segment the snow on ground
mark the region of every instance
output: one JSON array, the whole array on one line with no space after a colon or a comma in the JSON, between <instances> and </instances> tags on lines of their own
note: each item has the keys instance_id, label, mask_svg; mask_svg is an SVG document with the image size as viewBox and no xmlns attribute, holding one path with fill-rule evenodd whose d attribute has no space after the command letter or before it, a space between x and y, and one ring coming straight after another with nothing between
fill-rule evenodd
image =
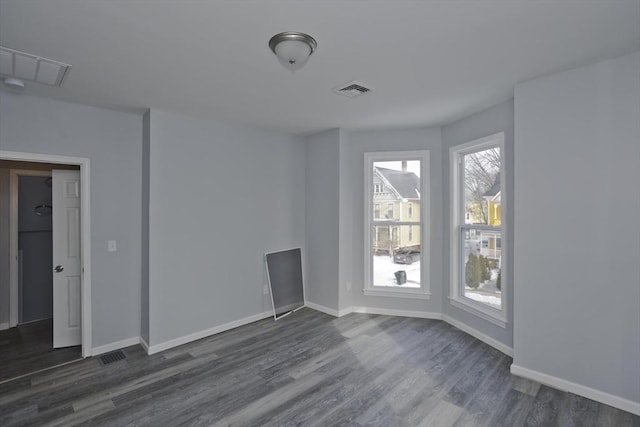
<instances>
[{"instance_id":1,"label":"snow on ground","mask_svg":"<svg viewBox=\"0 0 640 427\"><path fill-rule=\"evenodd\" d=\"M390 257L385 255L373 256L374 278L374 286L392 286L412 288L418 288L420 285L420 262L417 261L409 265L394 263ZM465 296L469 298L489 305L499 309L501 305L501 291L496 288L495 281L497 278L497 269L492 274L492 278L476 289L465 287ZM394 273L400 270L404 270L407 275L407 283L403 285L398 285L396 281Z\"/></svg>"},{"instance_id":2,"label":"snow on ground","mask_svg":"<svg viewBox=\"0 0 640 427\"><path fill-rule=\"evenodd\" d=\"M470 288L465 288L465 296L476 301L478 301L499 309L501 305L501 296L488 295L483 293L479 293L475 290Z\"/></svg>"},{"instance_id":3,"label":"snow on ground","mask_svg":"<svg viewBox=\"0 0 640 427\"><path fill-rule=\"evenodd\" d=\"M386 255L379 256L373 256L374 260L373 264L374 270L374 286L398 286L394 273L401 270L406 271L407 279L407 283L398 287L403 287L418 288L420 285L420 262L417 261L409 265L394 263L390 257Z\"/></svg>"},{"instance_id":4,"label":"snow on ground","mask_svg":"<svg viewBox=\"0 0 640 427\"><path fill-rule=\"evenodd\" d=\"M491 270L491 279L483 283L476 289L468 287L465 287L465 296L469 298L489 305L500 310L501 306L501 291L497 288L496 284L498 273L498 269Z\"/></svg>"}]
</instances>

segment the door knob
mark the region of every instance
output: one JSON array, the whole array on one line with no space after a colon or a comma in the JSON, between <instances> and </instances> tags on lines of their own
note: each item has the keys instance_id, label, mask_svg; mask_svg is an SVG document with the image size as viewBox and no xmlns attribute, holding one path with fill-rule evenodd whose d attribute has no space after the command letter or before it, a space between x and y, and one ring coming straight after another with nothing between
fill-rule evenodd
<instances>
[{"instance_id":1,"label":"door knob","mask_svg":"<svg viewBox=\"0 0 640 427\"><path fill-rule=\"evenodd\" d=\"M61 265L57 265L59 266L56 266L54 270L58 273L63 271L63 267Z\"/></svg>"}]
</instances>

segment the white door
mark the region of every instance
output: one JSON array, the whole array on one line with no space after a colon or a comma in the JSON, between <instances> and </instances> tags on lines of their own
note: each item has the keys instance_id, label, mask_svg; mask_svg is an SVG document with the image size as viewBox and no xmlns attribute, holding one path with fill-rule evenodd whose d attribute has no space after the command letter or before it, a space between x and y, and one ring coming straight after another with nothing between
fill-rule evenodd
<instances>
[{"instance_id":1,"label":"white door","mask_svg":"<svg viewBox=\"0 0 640 427\"><path fill-rule=\"evenodd\" d=\"M80 171L54 170L52 172L53 257L53 348L81 345L81 283L80 212Z\"/></svg>"}]
</instances>

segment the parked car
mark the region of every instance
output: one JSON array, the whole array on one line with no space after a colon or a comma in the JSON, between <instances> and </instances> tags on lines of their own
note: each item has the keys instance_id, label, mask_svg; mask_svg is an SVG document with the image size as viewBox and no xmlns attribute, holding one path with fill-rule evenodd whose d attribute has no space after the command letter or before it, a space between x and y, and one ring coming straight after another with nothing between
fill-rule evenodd
<instances>
[{"instance_id":1,"label":"parked car","mask_svg":"<svg viewBox=\"0 0 640 427\"><path fill-rule=\"evenodd\" d=\"M393 259L394 263L401 264L411 264L416 261L420 261L420 251L413 249L399 249L394 255Z\"/></svg>"}]
</instances>

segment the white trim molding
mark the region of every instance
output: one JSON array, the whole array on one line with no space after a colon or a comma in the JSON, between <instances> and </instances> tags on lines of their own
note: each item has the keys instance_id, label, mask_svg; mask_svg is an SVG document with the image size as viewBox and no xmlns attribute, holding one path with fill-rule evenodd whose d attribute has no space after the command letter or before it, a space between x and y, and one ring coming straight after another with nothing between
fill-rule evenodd
<instances>
[{"instance_id":1,"label":"white trim molding","mask_svg":"<svg viewBox=\"0 0 640 427\"><path fill-rule=\"evenodd\" d=\"M351 307L341 310L336 310L322 305L307 301L305 302L305 306L314 310L319 311L332 316L337 317L341 317L348 314L352 312Z\"/></svg>"},{"instance_id":2,"label":"white trim molding","mask_svg":"<svg viewBox=\"0 0 640 427\"><path fill-rule=\"evenodd\" d=\"M86 158L46 154L8 151L0 150L0 159L6 160L75 165L80 166L81 186L81 246L82 268L81 297L82 350L82 357L91 356L92 349L92 309L91 280L92 276L91 269L91 221L90 176L90 159Z\"/></svg>"},{"instance_id":3,"label":"white trim molding","mask_svg":"<svg viewBox=\"0 0 640 427\"><path fill-rule=\"evenodd\" d=\"M640 416L640 402L636 402L573 382L514 364L512 364L510 370L513 375L532 380L552 387L560 390L576 394L631 413Z\"/></svg>"},{"instance_id":4,"label":"white trim molding","mask_svg":"<svg viewBox=\"0 0 640 427\"><path fill-rule=\"evenodd\" d=\"M432 213L430 179L430 150L400 151L374 152L364 152L364 159L364 239L364 280L363 293L368 296L402 298L430 299L430 274L431 240L430 235ZM403 227L402 226L420 226L421 233L420 244L421 248L420 273L420 286L416 288L378 285L374 284L373 263L373 250L372 233L375 226ZM409 200L419 205L419 217L406 220L389 218L385 220L374 218L374 166L376 162L385 162L388 161L420 161L420 191L417 195L418 199L403 199L399 193L392 188L402 204ZM384 177L380 176L382 180L392 187Z\"/></svg>"},{"instance_id":5,"label":"white trim molding","mask_svg":"<svg viewBox=\"0 0 640 427\"><path fill-rule=\"evenodd\" d=\"M374 289L371 288L367 289L368 288L363 289L363 294L369 296L373 296L392 297L399 298L416 299L429 300L431 296L431 293L423 291L417 288L401 288L381 287L377 287Z\"/></svg>"},{"instance_id":6,"label":"white trim molding","mask_svg":"<svg viewBox=\"0 0 640 427\"><path fill-rule=\"evenodd\" d=\"M9 323L5 322L6 323L0 323L0 330L4 330L9 329Z\"/></svg>"},{"instance_id":7,"label":"white trim molding","mask_svg":"<svg viewBox=\"0 0 640 427\"><path fill-rule=\"evenodd\" d=\"M513 348L512 348L493 338L451 317L443 314L442 316L442 320L454 327L466 333L491 346L495 348L508 356L513 357Z\"/></svg>"},{"instance_id":8,"label":"white trim molding","mask_svg":"<svg viewBox=\"0 0 640 427\"><path fill-rule=\"evenodd\" d=\"M351 307L352 312L357 313L361 313L381 315L418 318L438 320L442 320L442 315L439 313L405 310L390 309L371 307L363 307L365 306L357 307Z\"/></svg>"},{"instance_id":9,"label":"white trim molding","mask_svg":"<svg viewBox=\"0 0 640 427\"><path fill-rule=\"evenodd\" d=\"M132 337L127 339L114 342L93 348L91 354L92 356L96 356L105 353L131 346L136 345L141 343L141 337Z\"/></svg>"},{"instance_id":10,"label":"white trim molding","mask_svg":"<svg viewBox=\"0 0 640 427\"><path fill-rule=\"evenodd\" d=\"M506 220L506 206L510 196L504 158L505 132L500 132L491 135L449 148L450 184L450 216L451 220L449 233L450 249L449 257L450 263L450 290L449 301L450 305L463 310L503 328L506 328L507 320L507 314L510 309L507 305L509 288L510 284L507 281L509 266L503 256L501 264L501 308L497 309L481 302L470 299L464 295L464 280L461 266L464 250L461 243L462 228L466 227L464 215L464 192L461 191L463 176L462 156L495 147L499 147L502 158L500 169L501 201L503 208L501 212L501 225L497 227L477 224L467 226L488 229L499 229L501 236L501 254L508 254L507 241L508 232L510 225Z\"/></svg>"},{"instance_id":11,"label":"white trim molding","mask_svg":"<svg viewBox=\"0 0 640 427\"><path fill-rule=\"evenodd\" d=\"M408 310L403 310L382 308L363 306L354 306L338 311L315 303L307 302L306 306L310 308L330 315L336 317L341 317L347 314L352 313L372 314L407 317L442 320L454 327L497 349L508 356L513 357L513 349L497 340L457 320L447 315L437 312L431 312Z\"/></svg>"},{"instance_id":12,"label":"white trim molding","mask_svg":"<svg viewBox=\"0 0 640 427\"><path fill-rule=\"evenodd\" d=\"M458 308L472 314L485 320L502 328L506 328L508 322L504 319L492 313L487 313L488 309L483 309L479 305L476 301L471 300L470 299L468 303L464 303L457 299L449 297L449 301L451 306Z\"/></svg>"},{"instance_id":13,"label":"white trim molding","mask_svg":"<svg viewBox=\"0 0 640 427\"><path fill-rule=\"evenodd\" d=\"M273 311L267 311L262 313L261 313L233 321L217 326L189 334L154 345L149 345L145 342L142 346L147 348L147 354L150 355L200 339L235 328L257 321L267 318L273 317Z\"/></svg>"},{"instance_id":14,"label":"white trim molding","mask_svg":"<svg viewBox=\"0 0 640 427\"><path fill-rule=\"evenodd\" d=\"M144 338L140 337L140 344L145 352L145 353L149 354L149 345L147 341Z\"/></svg>"}]
</instances>

